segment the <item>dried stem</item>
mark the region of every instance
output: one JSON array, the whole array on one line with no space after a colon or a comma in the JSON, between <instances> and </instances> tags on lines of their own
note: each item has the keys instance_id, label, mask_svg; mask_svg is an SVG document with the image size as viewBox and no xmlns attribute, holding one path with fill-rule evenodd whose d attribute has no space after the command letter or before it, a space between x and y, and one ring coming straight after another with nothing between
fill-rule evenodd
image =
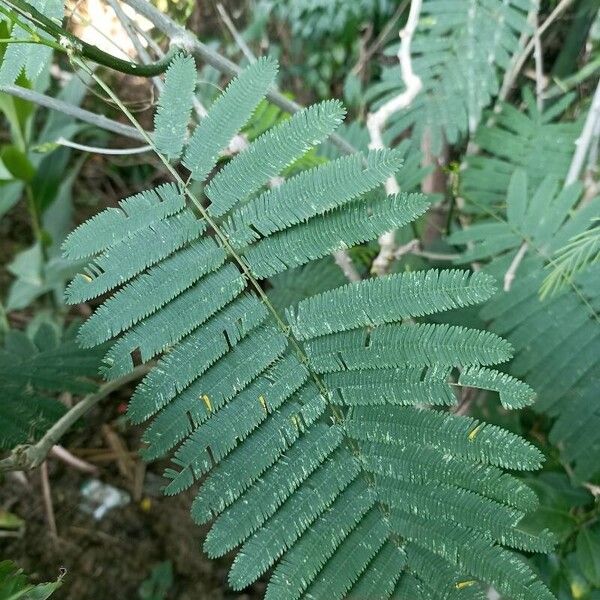
<instances>
[{"instance_id":1,"label":"dried stem","mask_svg":"<svg viewBox=\"0 0 600 600\"><path fill-rule=\"evenodd\" d=\"M505 76L501 90L498 96L497 108L500 103L505 100L513 86L515 81L527 59L534 49L536 42L536 36L533 36L507 72ZM573 3L573 0L562 0L544 22L536 31L539 38L553 22L567 9L569 5Z\"/></svg>"},{"instance_id":2,"label":"dried stem","mask_svg":"<svg viewBox=\"0 0 600 600\"><path fill-rule=\"evenodd\" d=\"M102 115L98 115L74 105L28 89L15 85L7 85L5 86L0 86L0 92L25 100L46 108L57 111L81 121L100 128L132 139L139 140L144 139L142 135L133 127L112 120Z\"/></svg>"},{"instance_id":3,"label":"dried stem","mask_svg":"<svg viewBox=\"0 0 600 600\"><path fill-rule=\"evenodd\" d=\"M56 542L58 535L52 499L49 479L48 475L47 462L43 461L40 466L40 475L43 499L46 518L52 539Z\"/></svg>"}]
</instances>

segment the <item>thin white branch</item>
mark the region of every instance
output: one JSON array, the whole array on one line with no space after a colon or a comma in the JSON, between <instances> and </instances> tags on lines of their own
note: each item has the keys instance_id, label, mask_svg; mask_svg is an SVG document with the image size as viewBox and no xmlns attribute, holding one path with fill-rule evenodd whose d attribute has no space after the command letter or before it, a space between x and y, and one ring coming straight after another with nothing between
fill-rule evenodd
<instances>
[{"instance_id":1,"label":"thin white branch","mask_svg":"<svg viewBox=\"0 0 600 600\"><path fill-rule=\"evenodd\" d=\"M75 149L86 152L105 155L112 155L119 156L139 154L153 150L150 145L146 145L138 147L125 149L114 149L99 147L85 145L74 142L61 137L54 142L58 145Z\"/></svg>"},{"instance_id":2,"label":"thin white branch","mask_svg":"<svg viewBox=\"0 0 600 600\"><path fill-rule=\"evenodd\" d=\"M534 49L535 43L535 36L533 36L518 57L513 63L505 76L501 90L498 96L499 101L504 101L508 95L516 79L528 57ZM575 0L562 0L556 7L544 22L537 30L538 37L541 37L548 28L568 7Z\"/></svg>"},{"instance_id":3,"label":"thin white branch","mask_svg":"<svg viewBox=\"0 0 600 600\"><path fill-rule=\"evenodd\" d=\"M333 256L336 263L350 282L357 282L361 281L361 277L359 273L353 263L347 251L341 250L336 252L335 252Z\"/></svg>"},{"instance_id":4,"label":"thin white branch","mask_svg":"<svg viewBox=\"0 0 600 600\"><path fill-rule=\"evenodd\" d=\"M242 36L238 31L222 4L219 2L215 5L223 22L231 34L236 44L250 63L256 62L256 57Z\"/></svg>"},{"instance_id":5,"label":"thin white branch","mask_svg":"<svg viewBox=\"0 0 600 600\"><path fill-rule=\"evenodd\" d=\"M526 253L528 248L528 242L523 242L517 252L504 276L503 287L504 292L509 292L516 275L516 272Z\"/></svg>"},{"instance_id":6,"label":"thin white branch","mask_svg":"<svg viewBox=\"0 0 600 600\"><path fill-rule=\"evenodd\" d=\"M543 96L544 88L543 55L540 32L538 25L538 17L537 12L534 12L533 19L535 29L533 38L534 44L535 79L536 85L536 94L537 108L541 113L543 110Z\"/></svg>"},{"instance_id":7,"label":"thin white branch","mask_svg":"<svg viewBox=\"0 0 600 600\"><path fill-rule=\"evenodd\" d=\"M596 128L596 124L600 118L600 81L596 89L581 135L576 142L576 148L565 182L565 186L572 184L578 179L584 164L587 155L594 137L594 132Z\"/></svg>"},{"instance_id":8,"label":"thin white branch","mask_svg":"<svg viewBox=\"0 0 600 600\"><path fill-rule=\"evenodd\" d=\"M419 19L422 6L422 0L412 0L406 26L400 33L401 44L398 53L398 58L405 87L404 91L384 104L374 113L369 114L367 120L367 126L370 137L369 149L380 149L384 148L383 136L382 131L389 118L395 113L409 106L422 89L422 82L419 76L414 73L411 58L411 44ZM378 275L382 275L386 273L394 257L395 241L395 232L390 231L379 237L380 252L372 264L372 272ZM391 176L384 184L387 195L396 194L401 190L395 177Z\"/></svg>"}]
</instances>

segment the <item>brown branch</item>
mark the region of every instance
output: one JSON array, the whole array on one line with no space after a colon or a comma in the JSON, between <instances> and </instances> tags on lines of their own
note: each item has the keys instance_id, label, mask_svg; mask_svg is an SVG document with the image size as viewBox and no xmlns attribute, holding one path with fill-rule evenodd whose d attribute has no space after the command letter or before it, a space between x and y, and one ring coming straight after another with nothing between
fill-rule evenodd
<instances>
[{"instance_id":1,"label":"brown branch","mask_svg":"<svg viewBox=\"0 0 600 600\"><path fill-rule=\"evenodd\" d=\"M152 365L146 364L137 367L130 373L103 385L96 392L85 397L77 404L60 418L44 435L35 445L21 445L14 448L8 457L0 461L0 472L16 470L31 470L43 463L53 447L57 444L60 439L71 427L76 422L102 400L118 389L129 383L138 379L148 373Z\"/></svg>"}]
</instances>

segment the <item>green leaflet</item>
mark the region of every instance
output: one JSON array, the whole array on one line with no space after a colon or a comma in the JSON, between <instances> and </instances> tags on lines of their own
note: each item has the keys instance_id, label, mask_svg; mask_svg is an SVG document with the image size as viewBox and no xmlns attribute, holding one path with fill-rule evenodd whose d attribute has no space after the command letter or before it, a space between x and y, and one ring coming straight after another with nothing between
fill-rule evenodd
<instances>
[{"instance_id":1,"label":"green leaflet","mask_svg":"<svg viewBox=\"0 0 600 600\"><path fill-rule=\"evenodd\" d=\"M475 577L491 582L498 591L518 600L550 600L554 597L537 579L535 574L522 558L496 545L488 538L451 522L436 520L435 522L427 521L416 515L395 509L391 517L391 526L400 535L447 560L451 564L460 569L465 569L467 565ZM511 577L507 578L504 573L511 572Z\"/></svg>"},{"instance_id":2,"label":"green leaflet","mask_svg":"<svg viewBox=\"0 0 600 600\"><path fill-rule=\"evenodd\" d=\"M510 469L527 470L538 469L543 457L540 451L521 438L501 428L483 423L467 417L463 417L431 411L425 411L409 407L387 407L384 413L380 408L366 407L355 407L352 412L352 417L347 426L350 437L363 441L392 443L401 446L414 445L430 447L439 451L450 451L455 455L469 460Z\"/></svg>"},{"instance_id":3,"label":"green leaflet","mask_svg":"<svg viewBox=\"0 0 600 600\"><path fill-rule=\"evenodd\" d=\"M346 111L338 101L326 101L299 111L288 120L270 129L253 142L250 147L239 154L212 179L206 190L206 195L212 202L209 208L210 213L216 217L222 216L238 203L257 191L285 168L334 131L342 121Z\"/></svg>"},{"instance_id":4,"label":"green leaflet","mask_svg":"<svg viewBox=\"0 0 600 600\"><path fill-rule=\"evenodd\" d=\"M425 212L429 203L428 199L420 194L401 194L396 196L380 197L375 201L367 203L362 200L334 210L319 218L314 218L271 236L260 241L242 253L254 275L259 278L269 277L290 268L296 267L341 249L347 248L375 238L392 227L398 228L412 221Z\"/></svg>"},{"instance_id":5,"label":"green leaflet","mask_svg":"<svg viewBox=\"0 0 600 600\"><path fill-rule=\"evenodd\" d=\"M495 292L495 284L492 278L481 273L453 270L444 271L430 270L419 272L412 272L365 280L357 284L344 286L313 297L300 303L296 310L289 310L287 316L296 336L301 340L364 326L373 326L484 302Z\"/></svg>"},{"instance_id":6,"label":"green leaflet","mask_svg":"<svg viewBox=\"0 0 600 600\"><path fill-rule=\"evenodd\" d=\"M257 62L246 69L229 85L225 91L215 102L207 116L203 118L192 134L183 158L183 163L191 172L193 179L202 180L208 175L215 165L219 154L229 143L233 137L247 121L273 82L277 71L277 64L273 60L266 58L260 58Z\"/></svg>"},{"instance_id":7,"label":"green leaflet","mask_svg":"<svg viewBox=\"0 0 600 600\"><path fill-rule=\"evenodd\" d=\"M93 379L97 375L103 348L81 351L74 339L74 327L60 333L53 324L42 322L35 331L25 332L10 328L5 335L4 344L0 348L0 386L4 392L0 404L0 448L11 449L20 444L31 443L41 437L52 424L65 413L66 407L56 397L59 392L67 391L81 396L96 391L97 386Z\"/></svg>"},{"instance_id":8,"label":"green leaflet","mask_svg":"<svg viewBox=\"0 0 600 600\"><path fill-rule=\"evenodd\" d=\"M471 386L499 392L500 397L500 401L505 408L521 408L534 402L535 395L534 391L526 384L506 374L489 369L483 368L471 367L461 372L459 379L460 385Z\"/></svg>"},{"instance_id":9,"label":"green leaflet","mask_svg":"<svg viewBox=\"0 0 600 600\"><path fill-rule=\"evenodd\" d=\"M305 171L286 181L277 187L262 194L257 198L248 202L233 213L226 229L228 236L236 248L241 248L255 240L283 230L346 204L381 184L402 165L399 153L392 150L375 150L368 153L364 168L362 162L365 158L358 154L340 158L324 165Z\"/></svg>"},{"instance_id":10,"label":"green leaflet","mask_svg":"<svg viewBox=\"0 0 600 600\"><path fill-rule=\"evenodd\" d=\"M191 56L185 56L179 53L171 61L165 75L164 91L160 96L154 119L154 142L158 150L171 160L179 157L182 151L185 140L193 103L194 93L196 82L196 68L194 60Z\"/></svg>"},{"instance_id":11,"label":"green leaflet","mask_svg":"<svg viewBox=\"0 0 600 600\"><path fill-rule=\"evenodd\" d=\"M40 44L22 43L6 45L0 70L0 85L7 85L14 84L22 71L30 81L35 82L42 72L45 66L51 62L52 48ZM38 0L34 5L40 12L56 21L61 22L64 14L64 3L60 0ZM15 39L31 39L31 34L15 24L11 36ZM28 24L43 38L49 37L28 20ZM7 19L3 13L2 20Z\"/></svg>"},{"instance_id":12,"label":"green leaflet","mask_svg":"<svg viewBox=\"0 0 600 600\"><path fill-rule=\"evenodd\" d=\"M500 111L495 114L493 126L481 124L475 133L474 141L483 152L466 157L466 168L461 178L460 192L467 199L467 209L478 212L479 208L475 203L490 207L500 205L504 202L511 178L516 169L524 169L529 180L536 187L551 173L559 180L564 180L572 159L573 147L580 134L582 125L580 121L567 121L557 119L573 102L574 94L566 94L555 103L545 107L543 113L538 110L535 96L531 89L523 88L523 100L526 110L506 103L501 104Z\"/></svg>"},{"instance_id":13,"label":"green leaflet","mask_svg":"<svg viewBox=\"0 0 600 600\"><path fill-rule=\"evenodd\" d=\"M413 366L463 366L504 362L511 357L511 347L507 342L492 333L455 326L428 324L414 325L383 325L369 330L356 330L333 334L312 340L306 344L306 351L314 368L320 373L350 369L376 369L397 367L407 364Z\"/></svg>"},{"instance_id":14,"label":"green leaflet","mask_svg":"<svg viewBox=\"0 0 600 600\"><path fill-rule=\"evenodd\" d=\"M185 205L185 199L174 184L164 184L152 190L146 191L123 200L119 204L119 208L108 208L81 225L68 235L62 247L64 255L70 259L84 258L99 253L130 237L137 231L143 231L152 225L182 210Z\"/></svg>"},{"instance_id":15,"label":"green leaflet","mask_svg":"<svg viewBox=\"0 0 600 600\"><path fill-rule=\"evenodd\" d=\"M597 448L600 441L597 433L600 420L597 411L598 378L595 374L600 364L597 350L600 337L598 322L600 290L600 269L597 264L589 264L568 278L554 296L540 299L540 290L549 269L553 268L552 257L572 239L588 229L592 218L598 214L599 202L596 198L576 209L582 194L581 184L576 183L561 190L555 178L547 177L536 187L530 185L533 178L519 169L509 179L506 216L479 220L473 227L450 235L450 241L459 244L472 244L456 262L484 259L490 261L484 270L501 283L522 245L527 244L526 252L517 269L509 291L496 293L481 310L481 317L490 323L490 330L506 337L515 349L515 357L508 366L509 374L501 374L479 369L461 373L460 383L498 391L502 403L511 407L525 406L536 393L535 409L557 419L551 433L551 441L561 446L565 460L573 462L577 476L591 478L598 470L597 462L590 458L592 448ZM524 384L511 377L524 378Z\"/></svg>"}]
</instances>

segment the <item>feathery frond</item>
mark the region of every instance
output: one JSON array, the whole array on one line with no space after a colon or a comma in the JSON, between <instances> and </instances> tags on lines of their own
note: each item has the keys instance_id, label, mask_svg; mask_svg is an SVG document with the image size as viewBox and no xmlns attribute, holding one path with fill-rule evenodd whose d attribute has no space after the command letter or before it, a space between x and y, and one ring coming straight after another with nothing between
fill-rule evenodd
<instances>
[{"instance_id":1,"label":"feathery frond","mask_svg":"<svg viewBox=\"0 0 600 600\"><path fill-rule=\"evenodd\" d=\"M585 235L591 221L598 213L600 201L596 198L574 210L581 198L582 188L579 182L559 191L556 179L547 176L536 189L529 188L529 179L524 171L518 170L513 174L508 187L506 219L500 216L480 221L467 229L452 234L449 238L450 243L471 245L456 262L491 260L484 270L501 282L523 244L527 244L525 256L519 264L509 292L497 292L481 311L481 316L491 323L491 330L507 338L515 349L515 357L508 367L511 375L522 378L537 394L535 409L556 418L550 439L561 446L565 459L572 462L578 475L591 478L598 471L597 461L592 458L594 448L600 447L600 406L597 400L600 389L597 376L600 360L597 350L600 339L600 270L598 263L588 265L570 275L563 271L566 281L554 295L540 299L539 293L548 269L553 267L555 256L577 236ZM493 381L487 381L490 375L470 370L461 374L461 381L466 384L476 374L476 386L499 391L502 403L508 402L502 395L511 394L510 406L520 406L530 394L525 385L495 374Z\"/></svg>"},{"instance_id":2,"label":"feathery frond","mask_svg":"<svg viewBox=\"0 0 600 600\"><path fill-rule=\"evenodd\" d=\"M155 459L172 452L167 495L198 486L191 513L196 522L215 521L206 541L206 552L217 557L239 546L229 581L238 590L273 568L265 597L273 599L361 597L365 592L403 598L408 593L428 594L427 569L441 563L439 581L451 590L457 573L496 583L515 598L549 597L532 576L503 546L545 552L552 543L546 532L535 538L516 528L521 517L536 504L532 491L502 469L538 469L542 455L525 441L501 429L430 409L455 403L453 375L462 367L467 383L500 390L507 405L524 403L524 386L480 367L509 360L511 346L494 334L455 326L412 323L407 318L479 303L495 291L489 276L458 271L398 275L327 291L279 314L258 281L368 239L420 217L429 201L419 194L387 196L372 191L400 167L402 154L390 151L339 159L301 173L269 192L260 189L293 159L322 141L343 116L338 103L324 103L266 132L217 173L207 188L208 210L200 200L184 209L183 191L172 186L136 196L77 229L64 246L69 256L90 256L90 264L68 291L73 300L112 290L78 334L84 346L116 338L104 361L109 378L130 371L137 351L143 360L160 355L154 368L136 388L127 413L135 423L152 419L144 435L146 459ZM271 84L277 67L265 58L252 65L232 83L195 130L184 152L184 165L201 181L214 169L219 152L246 121ZM440 516L447 520L452 544L468 535L477 540L484 562L474 553L450 554L439 541ZM419 514L409 529L402 519L405 509ZM142 255L125 263L133 248Z\"/></svg>"},{"instance_id":3,"label":"feathery frond","mask_svg":"<svg viewBox=\"0 0 600 600\"><path fill-rule=\"evenodd\" d=\"M531 185L536 188L551 172L559 183L566 177L572 157L574 147L582 126L580 121L556 121L573 101L574 96L569 93L541 113L530 88L523 88L524 111L507 103L502 104L499 112L493 114L493 125L483 124L475 132L474 141L480 149L479 153L467 156L465 169L461 176L460 194L467 200L466 210L480 212L480 206L492 207L500 205L505 198L511 177L516 169L524 169Z\"/></svg>"},{"instance_id":4,"label":"feathery frond","mask_svg":"<svg viewBox=\"0 0 600 600\"><path fill-rule=\"evenodd\" d=\"M9 85L15 83L22 71L32 83L40 76L44 67L50 63L53 49L43 44L23 43L12 43L7 45L0 66L0 85ZM37 10L53 20L62 21L64 10L64 2L60 0L38 0L35 4ZM31 38L31 34L15 23L10 36L16 40L26 40ZM39 34L42 39L48 37L32 23L28 21L28 25ZM6 16L2 13L1 20L5 20Z\"/></svg>"},{"instance_id":5,"label":"feathery frond","mask_svg":"<svg viewBox=\"0 0 600 600\"><path fill-rule=\"evenodd\" d=\"M426 137L434 155L439 155L444 139L452 144L457 142L468 132L474 132L481 118L482 111L499 91L500 74L509 68L512 56L519 50L519 35L530 31L526 14L536 6L529 0L482 0L475 2L468 0L424 0L417 30L412 41L411 52L413 70L421 78L423 89L409 106L390 119L389 130L394 137L411 127L414 139L419 143ZM402 92L400 65L394 60L394 66L383 69L381 80L368 90L367 97L376 107ZM386 48L386 54L395 57L398 50L398 42Z\"/></svg>"}]
</instances>

